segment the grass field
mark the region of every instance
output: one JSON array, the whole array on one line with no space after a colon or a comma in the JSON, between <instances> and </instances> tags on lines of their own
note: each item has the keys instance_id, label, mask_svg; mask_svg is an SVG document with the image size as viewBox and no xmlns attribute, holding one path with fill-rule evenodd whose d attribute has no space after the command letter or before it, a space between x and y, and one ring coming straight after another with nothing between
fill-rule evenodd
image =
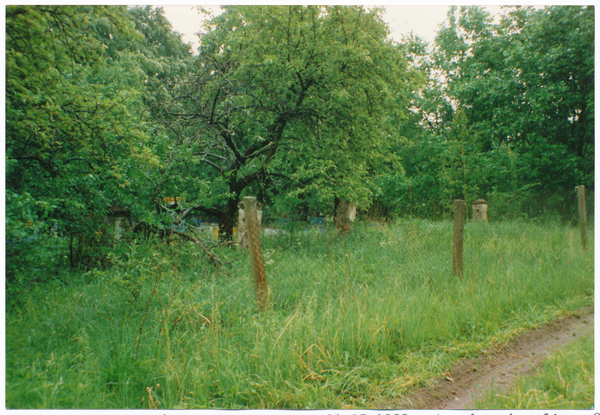
<instances>
[{"instance_id":1,"label":"grass field","mask_svg":"<svg viewBox=\"0 0 600 415\"><path fill-rule=\"evenodd\" d=\"M65 274L53 283L31 287L6 313L6 406L15 408L382 408L414 387L427 385L461 359L508 341L520 333L594 301L594 248L582 251L578 229L559 225L516 222L465 225L464 274L460 279L452 274L452 222L405 220L393 224L372 226L357 224L350 236L289 234L264 238L263 247L270 293L270 309L260 314L256 308L247 252L223 247L214 250L228 265L217 270L194 244L176 241L123 245L121 254L112 258L113 267L101 271Z\"/></svg>"}]
</instances>

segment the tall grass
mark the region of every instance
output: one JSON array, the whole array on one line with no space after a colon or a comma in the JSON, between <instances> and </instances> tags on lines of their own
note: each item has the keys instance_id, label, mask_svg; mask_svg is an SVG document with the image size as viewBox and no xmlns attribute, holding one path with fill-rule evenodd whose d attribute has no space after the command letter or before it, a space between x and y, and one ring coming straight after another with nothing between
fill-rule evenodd
<instances>
[{"instance_id":1,"label":"tall grass","mask_svg":"<svg viewBox=\"0 0 600 415\"><path fill-rule=\"evenodd\" d=\"M217 253L228 263L227 269L216 269L189 243L132 244L124 247L110 270L71 275L71 281L34 287L6 316L6 391L8 408L343 408L386 406L413 387L427 384L461 358L472 355L578 307L593 303L593 246L586 253L581 249L578 228L518 222L467 225L465 231L465 271L460 279L452 274L452 223L414 220L374 226L359 223L348 237L338 237L334 233L282 235L263 239L268 283L271 291L270 308L261 314L256 310L247 252L224 248Z\"/></svg>"}]
</instances>

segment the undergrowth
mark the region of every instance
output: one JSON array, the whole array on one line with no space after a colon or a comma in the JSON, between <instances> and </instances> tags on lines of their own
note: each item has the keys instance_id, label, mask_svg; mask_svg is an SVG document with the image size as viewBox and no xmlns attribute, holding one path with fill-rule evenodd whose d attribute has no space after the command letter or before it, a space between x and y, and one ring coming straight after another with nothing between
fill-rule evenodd
<instances>
[{"instance_id":1,"label":"undergrowth","mask_svg":"<svg viewBox=\"0 0 600 415\"><path fill-rule=\"evenodd\" d=\"M350 235L341 238L333 232L293 233L262 239L270 296L268 311L257 312L247 252L223 247L214 251L226 265L217 269L193 243L177 241L127 244L111 259L113 267L86 273L74 273L58 282L32 285L6 313L6 405L11 408L354 408L389 407L413 387L428 385L460 359L471 356L577 308L593 303L594 248L582 251L578 229L559 225L516 222L465 225L464 276L457 277L452 274L452 223L412 220L379 225L357 224Z\"/></svg>"}]
</instances>

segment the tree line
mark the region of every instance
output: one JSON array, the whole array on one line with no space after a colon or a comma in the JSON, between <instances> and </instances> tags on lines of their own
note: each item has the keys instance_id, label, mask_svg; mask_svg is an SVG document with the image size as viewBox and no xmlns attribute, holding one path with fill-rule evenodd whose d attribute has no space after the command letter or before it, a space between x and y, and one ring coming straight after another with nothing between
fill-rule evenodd
<instances>
[{"instance_id":1,"label":"tree line","mask_svg":"<svg viewBox=\"0 0 600 415\"><path fill-rule=\"evenodd\" d=\"M103 222L111 207L124 206L138 224L153 230L167 229L174 221L173 207L164 200L178 196L178 218L194 213L217 217L222 238L231 239L238 203L244 195L257 195L273 215L331 214L340 200L356 203L365 214L382 219L408 215L438 219L448 215L453 199L487 199L498 217L557 215L567 220L574 214L573 187L579 183L594 191L594 8L590 6L509 7L497 24L482 7L452 7L432 46L412 35L393 43L380 9L355 6L230 6L206 23L196 55L171 27L161 8L114 6L47 6L6 6L6 230L7 281L18 283L31 266L96 266Z\"/></svg>"}]
</instances>

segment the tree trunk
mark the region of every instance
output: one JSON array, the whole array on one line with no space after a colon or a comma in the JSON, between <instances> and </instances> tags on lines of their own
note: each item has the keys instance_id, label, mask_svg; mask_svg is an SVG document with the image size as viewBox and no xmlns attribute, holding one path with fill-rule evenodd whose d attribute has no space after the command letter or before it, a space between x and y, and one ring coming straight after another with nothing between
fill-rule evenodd
<instances>
[{"instance_id":1,"label":"tree trunk","mask_svg":"<svg viewBox=\"0 0 600 415\"><path fill-rule=\"evenodd\" d=\"M233 231L234 225L237 221L236 217L238 209L238 205L239 199L236 197L228 199L226 207L223 213L219 219L219 240L230 241L233 239Z\"/></svg>"}]
</instances>

